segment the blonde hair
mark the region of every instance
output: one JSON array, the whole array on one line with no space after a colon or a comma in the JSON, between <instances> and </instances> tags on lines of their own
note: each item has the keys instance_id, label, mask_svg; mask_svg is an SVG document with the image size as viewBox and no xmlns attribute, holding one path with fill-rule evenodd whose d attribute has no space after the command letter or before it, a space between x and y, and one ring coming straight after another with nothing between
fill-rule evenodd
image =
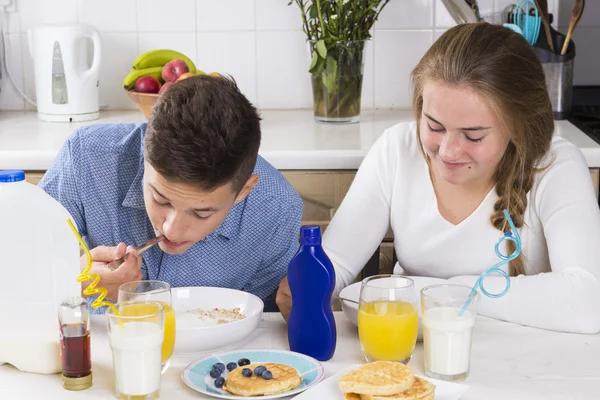
<instances>
[{"instance_id":1,"label":"blonde hair","mask_svg":"<svg viewBox=\"0 0 600 400\"><path fill-rule=\"evenodd\" d=\"M441 82L473 90L486 99L510 138L510 142L495 172L494 179L498 199L494 205L494 211L490 219L494 227L504 233L511 229L502 212L506 208L518 229L524 225L524 215L527 205L527 193L531 190L540 161L549 152L554 130L554 123L551 103L547 92L544 73L540 61L526 40L520 35L502 26L481 22L455 26L444 33L429 49L412 72L413 94L413 109L417 123L417 135L419 146L430 166L430 160L423 150L419 129L423 105L423 91L426 84L432 82ZM509 264L509 275L514 276L526 273L524 258L520 255ZM511 254L515 249L515 243L508 241L508 250Z\"/></svg>"}]
</instances>

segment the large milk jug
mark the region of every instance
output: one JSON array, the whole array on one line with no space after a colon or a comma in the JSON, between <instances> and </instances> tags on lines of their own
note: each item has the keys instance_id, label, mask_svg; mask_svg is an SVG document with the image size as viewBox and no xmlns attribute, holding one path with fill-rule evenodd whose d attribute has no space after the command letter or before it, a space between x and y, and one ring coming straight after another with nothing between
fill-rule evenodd
<instances>
[{"instance_id":1,"label":"large milk jug","mask_svg":"<svg viewBox=\"0 0 600 400\"><path fill-rule=\"evenodd\" d=\"M8 363L25 372L49 374L61 372L59 332L57 312L62 297L81 295L81 284L77 282L80 255L78 242L66 220L75 222L64 207L40 188L25 181L24 171L0 170L0 269L2 286L0 290L0 364Z\"/></svg>"}]
</instances>

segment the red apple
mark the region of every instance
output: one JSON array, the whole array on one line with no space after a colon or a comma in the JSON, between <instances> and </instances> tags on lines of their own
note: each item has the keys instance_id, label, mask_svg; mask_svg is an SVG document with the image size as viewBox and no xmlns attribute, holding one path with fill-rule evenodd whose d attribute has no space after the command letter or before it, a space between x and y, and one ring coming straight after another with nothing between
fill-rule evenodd
<instances>
[{"instance_id":1,"label":"red apple","mask_svg":"<svg viewBox=\"0 0 600 400\"><path fill-rule=\"evenodd\" d=\"M165 84L163 85L158 93L161 94L169 87L174 83L172 82L165 82Z\"/></svg>"},{"instance_id":2,"label":"red apple","mask_svg":"<svg viewBox=\"0 0 600 400\"><path fill-rule=\"evenodd\" d=\"M134 91L144 93L158 93L161 87L160 82L155 78L151 76L142 76L135 81L134 87Z\"/></svg>"},{"instance_id":3,"label":"red apple","mask_svg":"<svg viewBox=\"0 0 600 400\"><path fill-rule=\"evenodd\" d=\"M164 66L162 70L162 77L165 82L175 82L183 74L189 72L189 68L183 60L179 59L173 59Z\"/></svg>"}]
</instances>

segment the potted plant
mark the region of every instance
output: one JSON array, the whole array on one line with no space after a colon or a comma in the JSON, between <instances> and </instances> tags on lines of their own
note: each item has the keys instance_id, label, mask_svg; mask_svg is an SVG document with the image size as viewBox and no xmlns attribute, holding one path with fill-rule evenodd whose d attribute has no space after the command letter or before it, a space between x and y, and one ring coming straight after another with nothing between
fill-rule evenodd
<instances>
[{"instance_id":1,"label":"potted plant","mask_svg":"<svg viewBox=\"0 0 600 400\"><path fill-rule=\"evenodd\" d=\"M312 82L313 102L315 119L319 122L350 123L359 121L360 113L364 63L363 58L366 41L371 38L370 29L389 0L290 0L288 4L296 3L301 11L303 30L307 36L311 58L309 70Z\"/></svg>"}]
</instances>

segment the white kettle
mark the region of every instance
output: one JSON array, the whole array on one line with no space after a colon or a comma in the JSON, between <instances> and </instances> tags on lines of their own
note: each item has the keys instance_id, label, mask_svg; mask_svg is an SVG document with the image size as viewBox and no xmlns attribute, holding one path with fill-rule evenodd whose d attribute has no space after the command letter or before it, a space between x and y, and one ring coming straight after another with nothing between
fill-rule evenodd
<instances>
[{"instance_id":1,"label":"white kettle","mask_svg":"<svg viewBox=\"0 0 600 400\"><path fill-rule=\"evenodd\" d=\"M33 59L38 114L38 118L43 121L62 122L89 121L99 118L99 75L101 60L101 43L99 33L94 27L84 24L50 24L38 26L28 30L28 37L30 52ZM90 68L87 64L89 38L93 46L93 61Z\"/></svg>"}]
</instances>

